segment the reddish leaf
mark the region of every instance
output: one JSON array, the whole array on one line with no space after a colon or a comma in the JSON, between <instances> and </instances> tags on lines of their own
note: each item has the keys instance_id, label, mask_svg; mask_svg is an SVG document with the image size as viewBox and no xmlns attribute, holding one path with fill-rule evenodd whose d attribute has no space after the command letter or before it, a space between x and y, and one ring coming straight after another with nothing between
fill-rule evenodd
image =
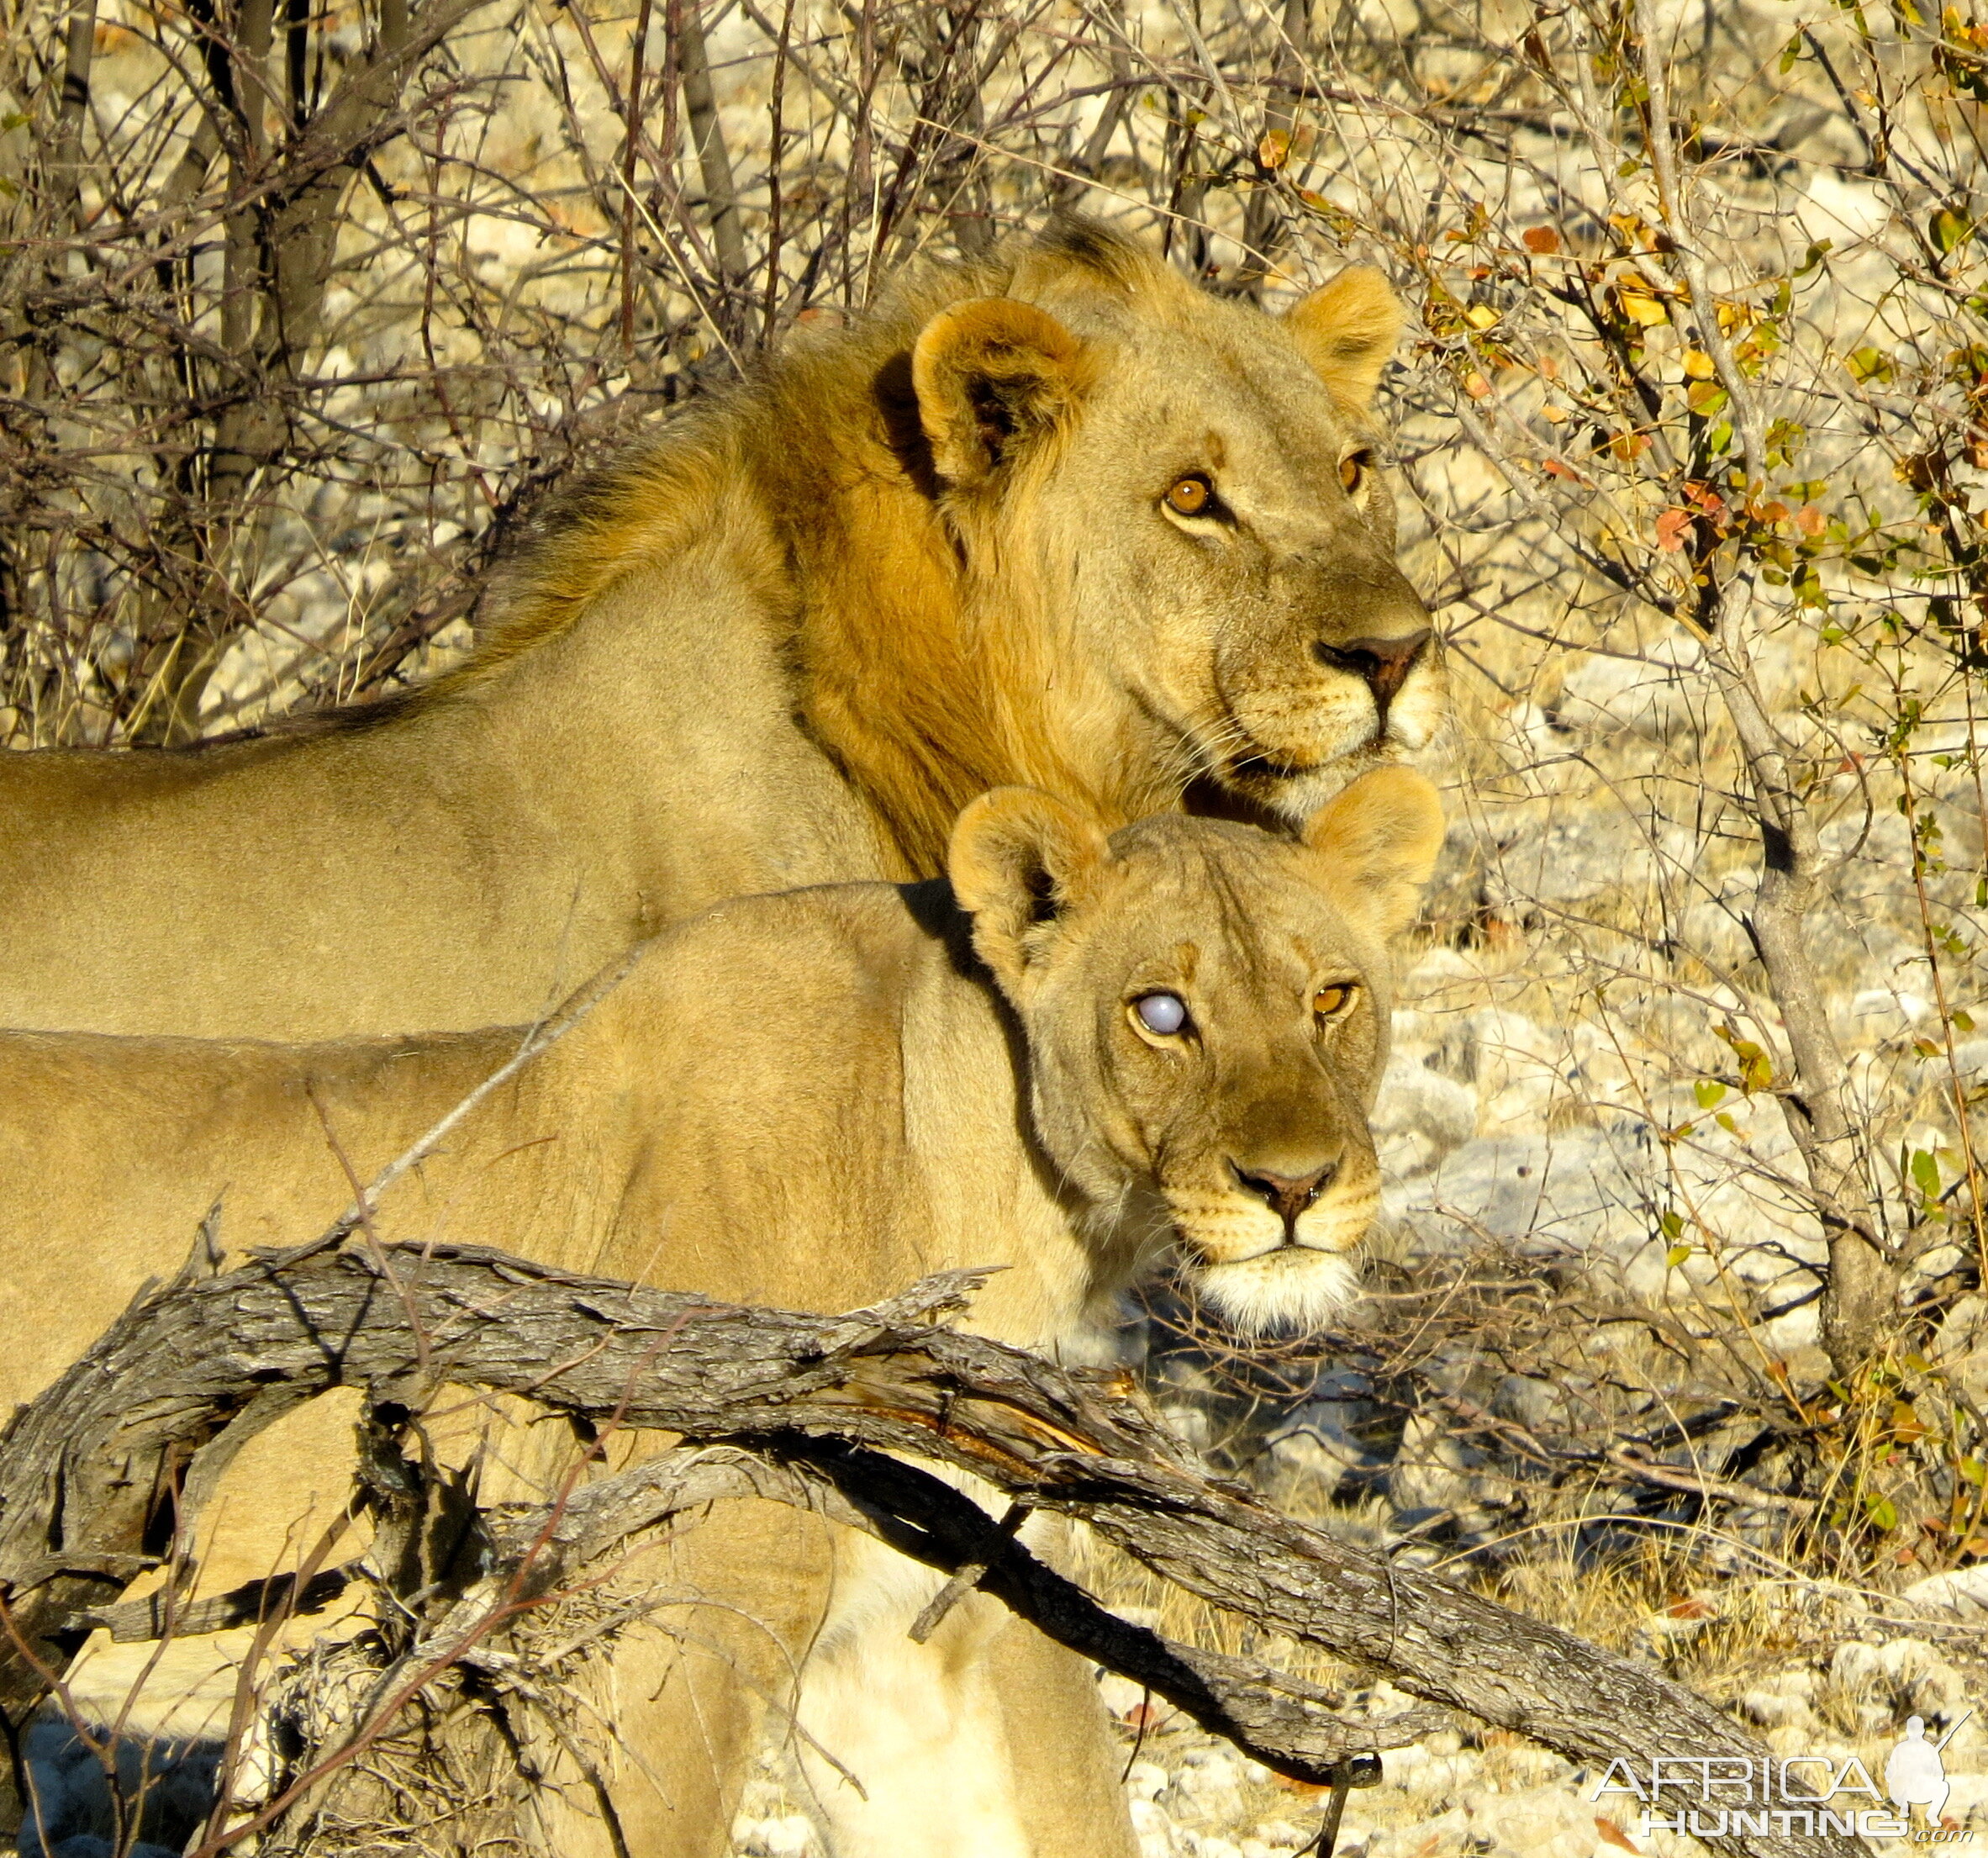
<instances>
[{"instance_id":1,"label":"reddish leaf","mask_svg":"<svg viewBox=\"0 0 1988 1858\"><path fill-rule=\"evenodd\" d=\"M1669 508L1660 513L1656 521L1656 541L1658 549L1664 552L1679 552L1684 547L1685 536L1693 520L1692 512L1680 508Z\"/></svg>"},{"instance_id":2,"label":"reddish leaf","mask_svg":"<svg viewBox=\"0 0 1988 1858\"><path fill-rule=\"evenodd\" d=\"M1560 251L1560 242L1557 233L1553 228L1542 226L1528 229L1521 235L1523 244L1530 251L1541 256L1552 256Z\"/></svg>"}]
</instances>

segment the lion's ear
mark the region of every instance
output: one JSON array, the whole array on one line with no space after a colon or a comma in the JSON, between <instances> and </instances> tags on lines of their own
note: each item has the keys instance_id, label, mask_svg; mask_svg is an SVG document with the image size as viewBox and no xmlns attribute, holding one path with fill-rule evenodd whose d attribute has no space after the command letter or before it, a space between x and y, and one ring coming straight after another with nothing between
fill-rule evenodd
<instances>
[{"instance_id":1,"label":"lion's ear","mask_svg":"<svg viewBox=\"0 0 1988 1858\"><path fill-rule=\"evenodd\" d=\"M1379 768L1362 775L1312 816L1303 830L1304 842L1325 859L1334 895L1343 905L1360 915L1384 937L1398 933L1412 920L1444 842L1444 819L1438 792L1425 777L1410 768L1396 765Z\"/></svg>"},{"instance_id":2,"label":"lion's ear","mask_svg":"<svg viewBox=\"0 0 1988 1858\"><path fill-rule=\"evenodd\" d=\"M920 419L939 476L952 486L970 487L984 481L999 465L1063 418L1079 396L1089 372L1087 351L1080 339L1050 314L1030 304L1006 298L986 298L956 304L935 315L921 332L912 352L912 376Z\"/></svg>"},{"instance_id":3,"label":"lion's ear","mask_svg":"<svg viewBox=\"0 0 1988 1858\"><path fill-rule=\"evenodd\" d=\"M947 868L956 900L973 918L974 947L1006 992L1014 996L1031 962L1040 958L1054 934L1054 925L1108 857L1105 830L1097 820L1068 803L1036 789L1010 786L981 795L965 807L952 828Z\"/></svg>"},{"instance_id":4,"label":"lion's ear","mask_svg":"<svg viewBox=\"0 0 1988 1858\"><path fill-rule=\"evenodd\" d=\"M1309 293L1287 313L1284 323L1305 357L1335 395L1363 410L1368 404L1400 333L1404 313L1384 275L1372 267L1354 265L1342 271L1329 282Z\"/></svg>"}]
</instances>

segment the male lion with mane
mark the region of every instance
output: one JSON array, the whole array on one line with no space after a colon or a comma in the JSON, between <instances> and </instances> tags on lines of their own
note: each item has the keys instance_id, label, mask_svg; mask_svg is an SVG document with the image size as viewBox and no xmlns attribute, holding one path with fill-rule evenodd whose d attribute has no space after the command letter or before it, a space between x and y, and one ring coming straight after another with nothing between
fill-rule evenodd
<instances>
[{"instance_id":1,"label":"male lion with mane","mask_svg":"<svg viewBox=\"0 0 1988 1858\"><path fill-rule=\"evenodd\" d=\"M1038 1350L1084 1351L1091 1318L1171 1241L1205 1293L1249 1329L1314 1322L1343 1299L1379 1190L1367 1116L1387 1057L1391 937L1411 916L1442 841L1441 809L1421 775L1393 767L1358 779L1294 837L1173 813L1118 829L1036 789L1007 789L973 801L953 831L947 884L838 885L729 901L658 937L586 1021L482 1102L419 1174L386 1197L372 1228L385 1238L497 1238L545 1261L745 1301L834 1311L873 1301L932 1269L999 1264L968 1319L983 1331ZM838 1858L1130 1858L1134 1850L1101 1709L1084 1663L973 1595L920 1647L905 1635L936 1579L873 1542L762 1504L719 1585L688 1606L682 1559L718 1518L637 1563L684 1650L634 1632L595 1663L600 1714L626 1745L614 1790L625 1851L705 1855L722 1849L752 1731L750 1686L793 1704L799 1776ZM6 1396L25 1399L63 1368L149 1275L171 1271L187 1233L224 1184L235 1241L291 1243L323 1228L351 1190L325 1131L361 1171L380 1168L518 1048L517 1030L302 1046L26 1033L0 1034L0 1232ZM210 1589L269 1570L308 1486L342 1501L346 1433L318 1423L238 1498L202 1570ZM554 1850L600 1850L599 1819L552 1826ZM85 1663L71 1693L103 1697Z\"/></svg>"},{"instance_id":2,"label":"male lion with mane","mask_svg":"<svg viewBox=\"0 0 1988 1858\"><path fill-rule=\"evenodd\" d=\"M1392 503L1367 404L1398 334L1399 310L1378 272L1351 267L1280 317L1205 293L1143 249L1094 223L1063 219L976 263L915 267L848 330L799 332L757 378L673 420L556 507L494 591L497 622L466 667L414 694L178 750L47 751L0 757L0 1026L296 1039L529 1020L634 942L720 898L824 882L935 875L957 810L994 785L1035 784L1122 823L1205 792L1216 808L1295 822L1361 767L1424 744L1442 715L1442 673L1426 610L1395 563Z\"/></svg>"}]
</instances>

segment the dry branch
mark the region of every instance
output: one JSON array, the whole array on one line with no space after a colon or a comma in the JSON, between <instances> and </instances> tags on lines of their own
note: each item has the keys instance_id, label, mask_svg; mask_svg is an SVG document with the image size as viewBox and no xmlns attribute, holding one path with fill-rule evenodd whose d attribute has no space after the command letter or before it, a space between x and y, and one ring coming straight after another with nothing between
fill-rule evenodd
<instances>
[{"instance_id":1,"label":"dry branch","mask_svg":"<svg viewBox=\"0 0 1988 1858\"><path fill-rule=\"evenodd\" d=\"M1283 1772L1314 1781L1360 1739L1321 1715L1306 1685L1126 1628L1026 1554L989 1517L936 1478L879 1454L905 1453L980 1476L1015 1502L1078 1518L1167 1578L1262 1624L1384 1669L1403 1687L1590 1761L1671 1751L1759 1760L1763 1751L1727 1718L1661 1676L1420 1571L1397 1568L1279 1513L1240 1486L1207 1476L1119 1379L1064 1370L1013 1348L934 1326L978 1280L949 1273L877 1308L831 1318L732 1306L571 1274L470 1248L401 1253L392 1280L354 1252L281 1255L140 1300L75 1368L13 1421L0 1446L0 1570L12 1629L0 1672L0 1702L15 1713L33 1702L73 1641L72 1614L103 1604L137 1566L180 1470L203 1483L232 1418L349 1384L404 1402L419 1375L525 1396L560 1412L683 1433L690 1447L587 1491L562 1515L554 1573L675 1508L717 1495L773 1496L864 1527L943 1570L983 1563L985 1587L1061 1640L1147 1684ZM1716 1842L1753 1858L1793 1858L1792 1838L1745 1834ZM454 1613L426 1649L446 1658ZM1821 1850L1848 1855L1856 1840L1823 1840Z\"/></svg>"}]
</instances>

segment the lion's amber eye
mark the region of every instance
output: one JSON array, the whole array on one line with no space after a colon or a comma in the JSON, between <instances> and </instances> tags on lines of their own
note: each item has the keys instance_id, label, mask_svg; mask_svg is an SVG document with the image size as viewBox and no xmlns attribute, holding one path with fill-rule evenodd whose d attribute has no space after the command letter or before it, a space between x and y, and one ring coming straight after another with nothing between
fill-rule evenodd
<instances>
[{"instance_id":1,"label":"lion's amber eye","mask_svg":"<svg viewBox=\"0 0 1988 1858\"><path fill-rule=\"evenodd\" d=\"M1329 985L1317 990L1312 999L1312 1009L1316 1016L1321 1020L1331 1018L1343 1011L1353 996L1355 988L1350 983Z\"/></svg>"},{"instance_id":2,"label":"lion's amber eye","mask_svg":"<svg viewBox=\"0 0 1988 1858\"><path fill-rule=\"evenodd\" d=\"M1199 474L1189 474L1175 480L1166 494L1167 505L1178 515L1191 517L1208 514L1214 502L1213 487L1206 478Z\"/></svg>"},{"instance_id":3,"label":"lion's amber eye","mask_svg":"<svg viewBox=\"0 0 1988 1858\"><path fill-rule=\"evenodd\" d=\"M1189 1022L1186 1004L1178 995L1168 992L1157 991L1141 996L1133 1002L1133 1012L1142 1027L1151 1032L1163 1036L1173 1036L1184 1031Z\"/></svg>"},{"instance_id":4,"label":"lion's amber eye","mask_svg":"<svg viewBox=\"0 0 1988 1858\"><path fill-rule=\"evenodd\" d=\"M1340 462L1338 472L1341 483L1349 495L1357 494L1363 483L1372 464L1371 454L1364 451L1352 453Z\"/></svg>"}]
</instances>

